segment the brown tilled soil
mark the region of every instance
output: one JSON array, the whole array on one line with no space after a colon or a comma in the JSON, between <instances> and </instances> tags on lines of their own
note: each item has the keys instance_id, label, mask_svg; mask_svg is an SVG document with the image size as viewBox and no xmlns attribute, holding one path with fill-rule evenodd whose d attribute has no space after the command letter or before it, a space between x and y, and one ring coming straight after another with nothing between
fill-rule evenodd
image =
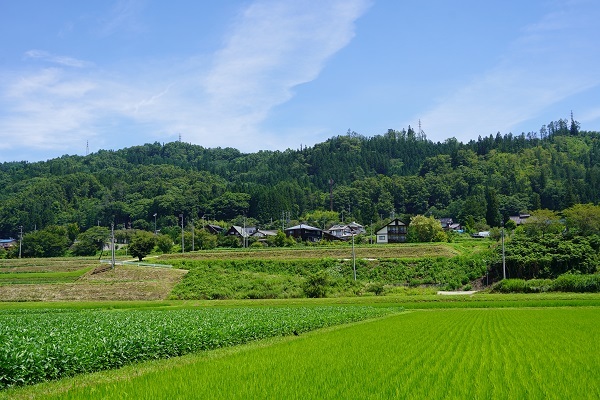
<instances>
[{"instance_id":1,"label":"brown tilled soil","mask_svg":"<svg viewBox=\"0 0 600 400\"><path fill-rule=\"evenodd\" d=\"M188 271L168 268L157 268L130 266L116 266L115 269L92 275L91 271L73 283L41 284L13 284L0 286L0 301L49 301L82 300L90 301L97 300L153 300L166 299L173 288Z\"/></svg>"}]
</instances>

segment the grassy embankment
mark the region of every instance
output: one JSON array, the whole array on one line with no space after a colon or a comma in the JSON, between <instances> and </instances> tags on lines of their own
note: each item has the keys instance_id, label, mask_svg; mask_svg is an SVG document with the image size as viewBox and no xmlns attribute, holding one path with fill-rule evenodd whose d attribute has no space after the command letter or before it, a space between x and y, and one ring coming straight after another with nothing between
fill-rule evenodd
<instances>
[{"instance_id":1,"label":"grassy embankment","mask_svg":"<svg viewBox=\"0 0 600 400\"><path fill-rule=\"evenodd\" d=\"M465 240L455 243L406 244L385 246L379 245L355 246L357 281L354 281L354 265L351 249L348 245L322 246L288 249L244 249L211 251L161 257L165 262L190 271L174 289L170 298L178 299L295 298L307 296L304 284L311 275L324 271L327 275L324 290L329 297L364 295L371 293L379 294L434 293L438 288L457 289L484 275L490 257L488 249L492 243L488 241ZM414 290L421 285L432 285L430 290Z\"/></svg>"},{"instance_id":2,"label":"grassy embankment","mask_svg":"<svg viewBox=\"0 0 600 400\"><path fill-rule=\"evenodd\" d=\"M223 249L182 254L156 255L148 257L149 261L175 265L174 269L152 268L138 268L134 266L119 266L114 270L94 275L89 271L100 264L96 258L73 258L0 260L0 301L121 300L137 300L166 299L171 293L173 298L186 299L240 298L278 298L301 297L305 296L302 286L308 274L326 269L329 279L328 296L344 296L370 293L372 282L381 283L380 292L395 293L424 293L413 289L406 290L403 284L411 283L415 286L424 283L453 282L454 286L467 282L471 276L479 276L482 265L481 259L475 266L469 264L469 259L486 250L492 242L468 240L462 242L445 244L361 245L355 247L358 283L352 281L351 247L347 244L307 247L251 249Z\"/></svg>"}]
</instances>

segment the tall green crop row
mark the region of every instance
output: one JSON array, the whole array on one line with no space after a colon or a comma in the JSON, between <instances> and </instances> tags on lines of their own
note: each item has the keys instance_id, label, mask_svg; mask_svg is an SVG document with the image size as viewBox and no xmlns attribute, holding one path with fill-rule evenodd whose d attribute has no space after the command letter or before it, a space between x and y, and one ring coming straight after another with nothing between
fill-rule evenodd
<instances>
[{"instance_id":1,"label":"tall green crop row","mask_svg":"<svg viewBox=\"0 0 600 400\"><path fill-rule=\"evenodd\" d=\"M16 385L29 384L76 374L114 368L137 361L177 356L192 352L229 346L269 337L299 333L318 328L390 313L387 309L366 307L283 307L279 308L252 308L108 311L90 310L82 311L48 310L44 312L8 311L0 313L0 389Z\"/></svg>"}]
</instances>

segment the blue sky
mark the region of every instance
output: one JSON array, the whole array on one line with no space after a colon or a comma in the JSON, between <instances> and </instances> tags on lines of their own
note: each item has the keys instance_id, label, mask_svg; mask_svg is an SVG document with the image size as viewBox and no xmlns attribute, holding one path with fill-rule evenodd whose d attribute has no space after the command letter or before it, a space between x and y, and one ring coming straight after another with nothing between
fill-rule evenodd
<instances>
[{"instance_id":1,"label":"blue sky","mask_svg":"<svg viewBox=\"0 0 600 400\"><path fill-rule=\"evenodd\" d=\"M85 1L73 0L0 0L0 137L0 161L43 160L67 154L83 154L101 149L117 149L150 142L184 141L208 147L234 147L246 152L309 146L350 130L370 136L421 124L428 138L438 142L453 137L465 142L478 136L535 131L550 121L569 117L571 109L584 130L600 130L600 3L595 0L464 1L336 0L230 0L226 1L148 0Z\"/></svg>"}]
</instances>

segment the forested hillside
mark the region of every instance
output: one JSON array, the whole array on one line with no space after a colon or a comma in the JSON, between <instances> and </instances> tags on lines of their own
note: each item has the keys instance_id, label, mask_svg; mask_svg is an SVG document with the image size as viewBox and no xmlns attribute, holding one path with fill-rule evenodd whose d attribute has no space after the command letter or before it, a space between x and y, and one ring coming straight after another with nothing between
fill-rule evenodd
<instances>
[{"instance_id":1,"label":"forested hillside","mask_svg":"<svg viewBox=\"0 0 600 400\"><path fill-rule=\"evenodd\" d=\"M411 129L399 131L391 130L381 135L365 137L352 132L332 138L315 146L283 151L262 151L246 155L232 148L211 149L180 142L147 144L115 151L101 151L85 156L65 156L44 162L11 162L0 164L0 237L17 237L20 225L25 232L53 225L76 224L81 231L96 225L128 226L152 230L155 217L159 227L176 226L182 213L187 221L204 219L230 221L241 215L254 219L262 226L281 226L280 218L301 220L315 210L330 210L330 182L332 182L333 210L346 219L369 225L392 215L403 217L428 213L437 217L450 217L467 225L482 222L498 227L502 218L527 210L546 209L561 210L576 204L600 201L600 132L580 131L578 122L560 119L530 134L486 136L465 144L453 139L435 143Z\"/></svg>"}]
</instances>

